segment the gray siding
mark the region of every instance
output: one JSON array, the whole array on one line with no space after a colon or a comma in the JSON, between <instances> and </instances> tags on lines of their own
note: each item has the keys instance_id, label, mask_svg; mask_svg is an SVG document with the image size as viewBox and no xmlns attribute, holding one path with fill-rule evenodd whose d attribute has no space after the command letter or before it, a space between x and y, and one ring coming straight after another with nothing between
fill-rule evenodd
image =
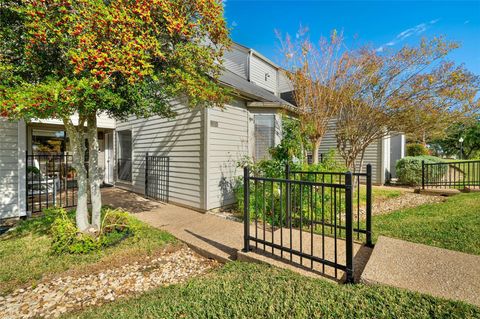
<instances>
[{"instance_id":1,"label":"gray siding","mask_svg":"<svg viewBox=\"0 0 480 319\"><path fill-rule=\"evenodd\" d=\"M252 54L250 61L250 81L267 90L274 93L277 93L277 69L267 62L254 54Z\"/></svg>"},{"instance_id":2,"label":"gray siding","mask_svg":"<svg viewBox=\"0 0 480 319\"><path fill-rule=\"evenodd\" d=\"M378 184L382 183L381 173L382 167L382 141L380 140L373 143L367 147L364 158L363 171L365 171L365 167L368 163L372 165L372 179L374 183ZM343 162L343 160L338 154L334 128L335 126L335 121L330 121L329 128L325 136L323 137L319 152L325 154L329 152L331 149L336 150L337 160ZM359 165L359 158L357 161L357 165Z\"/></svg>"},{"instance_id":3,"label":"gray siding","mask_svg":"<svg viewBox=\"0 0 480 319\"><path fill-rule=\"evenodd\" d=\"M233 45L231 50L224 53L223 60L223 64L225 68L238 75L245 79L248 79L248 57L249 51L239 47L240 46Z\"/></svg>"},{"instance_id":4,"label":"gray siding","mask_svg":"<svg viewBox=\"0 0 480 319\"><path fill-rule=\"evenodd\" d=\"M236 177L242 175L242 169L237 167L237 163L239 159L248 154L248 113L244 102L239 100L234 100L222 110L220 109L208 109L208 127L208 146L207 150L208 156L208 170L206 176L207 180L208 198L208 209L213 209L224 206L234 204L235 200L233 189Z\"/></svg>"},{"instance_id":5,"label":"gray siding","mask_svg":"<svg viewBox=\"0 0 480 319\"><path fill-rule=\"evenodd\" d=\"M0 202L0 219L4 218L17 217L19 216L19 196L18 192L19 186L19 169L18 136L18 123L8 122L7 120L0 118L0 134L2 137L0 140Z\"/></svg>"},{"instance_id":6,"label":"gray siding","mask_svg":"<svg viewBox=\"0 0 480 319\"><path fill-rule=\"evenodd\" d=\"M187 106L178 103L173 106L178 115L173 119L167 119L156 116L146 119L131 118L125 122L117 122L117 130L132 129L133 156L132 175L132 181L131 185L122 182L116 184L126 186L135 192L143 194L145 189L145 156L147 152L151 155L170 156L170 182L169 193L171 202L188 206L198 209L204 209L204 200L202 183L203 165L203 132L202 128L203 110L199 109L190 110Z\"/></svg>"},{"instance_id":7,"label":"gray siding","mask_svg":"<svg viewBox=\"0 0 480 319\"><path fill-rule=\"evenodd\" d=\"M278 92L280 93L289 92L293 90L293 86L291 82L283 71L279 71L278 74Z\"/></svg>"}]
</instances>

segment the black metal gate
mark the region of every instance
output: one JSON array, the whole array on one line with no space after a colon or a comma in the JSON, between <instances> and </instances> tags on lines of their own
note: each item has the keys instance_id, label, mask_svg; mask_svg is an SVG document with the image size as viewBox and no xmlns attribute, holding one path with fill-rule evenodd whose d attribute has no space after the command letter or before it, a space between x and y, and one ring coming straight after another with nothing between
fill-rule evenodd
<instances>
[{"instance_id":1,"label":"black metal gate","mask_svg":"<svg viewBox=\"0 0 480 319\"><path fill-rule=\"evenodd\" d=\"M150 156L147 152L145 162L145 196L164 202L169 202L169 166L170 162L168 156Z\"/></svg>"},{"instance_id":2,"label":"black metal gate","mask_svg":"<svg viewBox=\"0 0 480 319\"><path fill-rule=\"evenodd\" d=\"M248 168L244 168L244 252L259 249L264 252L314 270L326 274L326 266L336 279L338 270L345 272L345 282L353 282L354 266L354 240L366 242L367 246L372 246L371 216L372 192L372 168L368 164L366 173L343 173L290 171L287 166L285 179L251 176Z\"/></svg>"},{"instance_id":3,"label":"black metal gate","mask_svg":"<svg viewBox=\"0 0 480 319\"><path fill-rule=\"evenodd\" d=\"M76 206L77 202L77 175L72 164L72 155L60 154L39 154L29 155L27 152L26 159L26 197L27 211L33 213L40 212L44 209L52 207L62 207L66 208Z\"/></svg>"}]
</instances>

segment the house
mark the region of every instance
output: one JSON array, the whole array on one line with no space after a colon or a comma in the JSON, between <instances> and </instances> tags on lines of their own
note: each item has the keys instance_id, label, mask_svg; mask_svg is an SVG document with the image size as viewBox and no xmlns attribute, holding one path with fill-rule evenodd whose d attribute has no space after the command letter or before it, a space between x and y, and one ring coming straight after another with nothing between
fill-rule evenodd
<instances>
[{"instance_id":1,"label":"house","mask_svg":"<svg viewBox=\"0 0 480 319\"><path fill-rule=\"evenodd\" d=\"M396 162L405 156L406 139L404 134L398 133L387 136L372 143L366 148L363 162L364 166L368 163L372 165L372 180L374 184L382 185L394 178L396 178ZM336 121L332 120L329 123L327 132L322 139L319 150L319 154L326 154L332 149L337 149L337 141L335 135L335 125L337 125ZM337 154L337 161L342 161L342 158ZM358 168L360 159L357 159L356 164Z\"/></svg>"},{"instance_id":2,"label":"house","mask_svg":"<svg viewBox=\"0 0 480 319\"><path fill-rule=\"evenodd\" d=\"M257 161L269 157L268 149L280 142L282 113L295 115L295 107L291 102L291 86L280 68L256 51L235 43L230 51L224 55L225 70L219 79L222 84L232 89L232 100L221 109L190 108L180 100L173 102L172 106L177 115L173 120L154 116L147 119L131 117L127 120L120 122L103 115L98 116L98 135L100 143L99 161L104 173L104 184L119 187L142 194L151 183L155 184L154 192L168 192L168 201L202 211L213 210L233 204L235 200L233 190L235 178L243 173L238 167L238 161L248 156ZM0 132L4 137L0 142L0 182L1 186L0 209L0 218L20 217L51 205L74 206L76 186L75 173L71 168L71 156L69 152L69 139L60 120L35 120L28 124L0 119ZM383 183L391 170L392 159L403 156L403 139L395 137L380 141L368 153L366 160L374 165L376 183ZM147 160L147 154L154 157L168 158L167 165L160 166ZM328 137L322 145L322 152L335 147ZM149 173L152 166L163 171ZM161 176L167 180L156 181Z\"/></svg>"}]
</instances>

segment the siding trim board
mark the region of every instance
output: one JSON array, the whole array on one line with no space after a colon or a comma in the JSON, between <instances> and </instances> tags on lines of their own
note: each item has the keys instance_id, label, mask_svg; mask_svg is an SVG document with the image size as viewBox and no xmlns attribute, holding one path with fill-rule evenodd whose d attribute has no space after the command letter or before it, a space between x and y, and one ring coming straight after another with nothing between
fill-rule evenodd
<instances>
[{"instance_id":1,"label":"siding trim board","mask_svg":"<svg viewBox=\"0 0 480 319\"><path fill-rule=\"evenodd\" d=\"M18 123L18 203L19 217L27 215L26 208L26 158L27 140L26 135L27 131L26 124L23 120Z\"/></svg>"}]
</instances>

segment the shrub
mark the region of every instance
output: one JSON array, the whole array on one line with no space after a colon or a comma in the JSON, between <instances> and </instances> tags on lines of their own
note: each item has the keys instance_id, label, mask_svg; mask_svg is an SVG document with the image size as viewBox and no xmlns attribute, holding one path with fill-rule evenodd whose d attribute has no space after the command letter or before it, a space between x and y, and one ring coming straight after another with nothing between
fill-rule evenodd
<instances>
[{"instance_id":1,"label":"shrub","mask_svg":"<svg viewBox=\"0 0 480 319\"><path fill-rule=\"evenodd\" d=\"M407 144L406 147L406 152L407 156L418 156L429 155L429 151L424 145L420 144L413 143L411 144Z\"/></svg>"},{"instance_id":2,"label":"shrub","mask_svg":"<svg viewBox=\"0 0 480 319\"><path fill-rule=\"evenodd\" d=\"M51 225L50 232L52 238L51 249L53 253L60 254L66 253L77 254L84 254L99 250L106 247L114 245L127 237L134 235L137 226L132 220L128 213L108 208L101 211L103 215L101 228L98 234L86 234L78 232L73 216L68 214L63 208L56 208L48 211L45 215L46 220L53 220Z\"/></svg>"},{"instance_id":3,"label":"shrub","mask_svg":"<svg viewBox=\"0 0 480 319\"><path fill-rule=\"evenodd\" d=\"M250 181L250 198L249 200L251 216L253 218L256 210L258 219L264 219L269 224L279 225L280 221L279 211L281 206L286 207L285 197L286 189L285 184L281 184L283 189L280 189L280 183L262 182L256 182ZM335 160L335 152L331 151L326 155L321 163L314 165L302 164L290 164L291 171L326 172L346 172L346 167ZM265 160L255 164L250 164L252 175L273 178L285 179L285 165L283 161L273 160ZM297 214L306 213L310 204L309 199L308 187L303 188L301 197L298 185L292 187L292 198L296 196L294 201L298 207L303 207L305 212L298 211ZM234 191L237 203L237 212L242 214L244 207L243 175L235 181ZM301 178L306 181L315 181L315 174L301 176L298 174L294 177L292 173L290 179L297 179ZM317 207L321 207L321 196L315 196ZM324 200L329 201L331 197L326 193ZM333 176L334 180L329 182L337 182L339 177ZM283 216L282 224L285 225L285 216ZM244 160L242 163L252 163ZM302 202L300 205L300 197ZM305 216L305 220L309 216ZM283 195L280 196L281 191Z\"/></svg>"},{"instance_id":4,"label":"shrub","mask_svg":"<svg viewBox=\"0 0 480 319\"><path fill-rule=\"evenodd\" d=\"M422 161L425 161L425 163L440 163L445 161L440 158L432 156L407 156L397 161L396 166L396 172L400 183L407 185L416 186L421 184L422 180ZM445 174L448 168L441 165L441 169L435 170L435 176L430 176L433 178Z\"/></svg>"}]
</instances>

